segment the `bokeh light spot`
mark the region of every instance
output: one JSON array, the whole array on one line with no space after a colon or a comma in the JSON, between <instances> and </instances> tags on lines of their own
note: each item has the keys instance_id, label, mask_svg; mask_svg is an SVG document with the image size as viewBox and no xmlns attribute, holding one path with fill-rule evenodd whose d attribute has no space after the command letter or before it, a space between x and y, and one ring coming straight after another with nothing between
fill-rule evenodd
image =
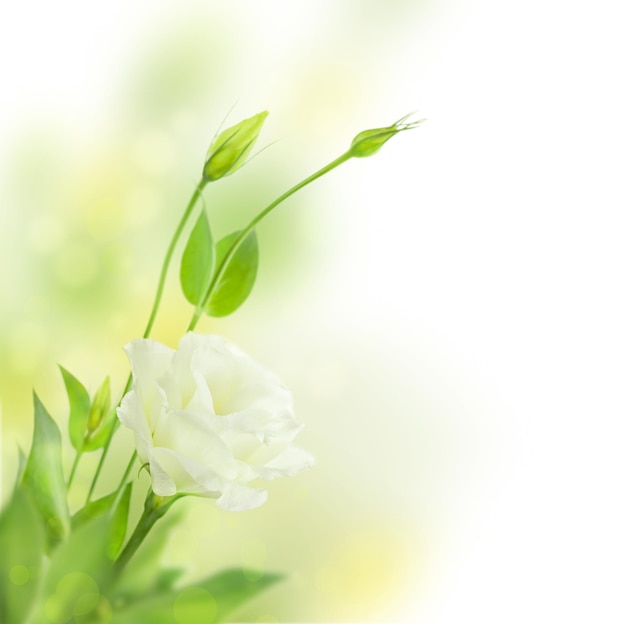
<instances>
[{"instance_id":1,"label":"bokeh light spot","mask_svg":"<svg viewBox=\"0 0 626 624\"><path fill-rule=\"evenodd\" d=\"M30 579L30 575L29 571L27 567L22 565L18 565L11 568L9 575L10 581L15 585L25 585Z\"/></svg>"},{"instance_id":2,"label":"bokeh light spot","mask_svg":"<svg viewBox=\"0 0 626 624\"><path fill-rule=\"evenodd\" d=\"M211 593L201 588L193 587L181 591L174 602L173 609L175 619L178 624L195 624L202 621L205 624L209 624L214 621L217 611L217 603Z\"/></svg>"},{"instance_id":3,"label":"bokeh light spot","mask_svg":"<svg viewBox=\"0 0 626 624\"><path fill-rule=\"evenodd\" d=\"M315 583L318 589L325 594L328 599L335 603L335 608L360 618L367 618L384 608L403 585L403 580L408 577L408 563L405 545L397 536L381 531L369 531L351 535L338 545L327 564L321 567L316 574Z\"/></svg>"},{"instance_id":4,"label":"bokeh light spot","mask_svg":"<svg viewBox=\"0 0 626 624\"><path fill-rule=\"evenodd\" d=\"M80 572L75 572L66 575L57 583L56 593L48 598L44 605L44 612L49 621L55 624L64 624L74 617L79 617L88 614L99 604L100 598L98 584L90 575Z\"/></svg>"}]
</instances>

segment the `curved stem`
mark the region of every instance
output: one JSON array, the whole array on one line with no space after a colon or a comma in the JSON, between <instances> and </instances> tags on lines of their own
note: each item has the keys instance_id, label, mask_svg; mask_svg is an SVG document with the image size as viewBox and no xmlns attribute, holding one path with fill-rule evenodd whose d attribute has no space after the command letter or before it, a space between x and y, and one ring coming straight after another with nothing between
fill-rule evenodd
<instances>
[{"instance_id":1,"label":"curved stem","mask_svg":"<svg viewBox=\"0 0 626 624\"><path fill-rule=\"evenodd\" d=\"M192 213L196 203L201 196L203 190L207 183L205 180L201 180L195 189L191 197L167 249L160 275L156 293L149 319L143 334L143 338L147 338L150 334L155 321L163 293L166 278L173 253L184 228Z\"/></svg>"},{"instance_id":2,"label":"curved stem","mask_svg":"<svg viewBox=\"0 0 626 624\"><path fill-rule=\"evenodd\" d=\"M215 272L194 313L186 331L192 331L196 326L216 286L223 274L227 265L241 243L249 233L253 230L256 225L281 203L301 189L347 161L352 157L351 153L348 151L337 158L327 165L292 187L276 199L257 215L240 233L233 242Z\"/></svg>"},{"instance_id":3,"label":"curved stem","mask_svg":"<svg viewBox=\"0 0 626 624\"><path fill-rule=\"evenodd\" d=\"M117 577L127 564L142 543L149 532L154 525L167 511L171 506L182 495L177 495L170 497L162 497L155 495L151 489L144 504L144 510L132 535L116 561L114 565L115 576Z\"/></svg>"},{"instance_id":4,"label":"curved stem","mask_svg":"<svg viewBox=\"0 0 626 624\"><path fill-rule=\"evenodd\" d=\"M85 504L90 502L101 472L111 444L114 435L120 424L119 420L116 419L112 427L105 444L89 488ZM122 399L129 390L132 384L132 375L129 375L122 394ZM117 404L118 408L121 402L121 398Z\"/></svg>"},{"instance_id":5,"label":"curved stem","mask_svg":"<svg viewBox=\"0 0 626 624\"><path fill-rule=\"evenodd\" d=\"M68 479L67 484L68 491L73 481L80 459L82 455L82 451L77 451L74 459Z\"/></svg>"},{"instance_id":6,"label":"curved stem","mask_svg":"<svg viewBox=\"0 0 626 624\"><path fill-rule=\"evenodd\" d=\"M184 229L192 214L196 204L201 197L207 181L202 179L195 188L168 246L160 273L154 300L148 321L143 334L143 338L148 338L152 330L160 305L167 275L173 254L177 244ZM103 450L87 495L86 504L90 501L100 475L114 435L120 425L118 420L112 428ZM123 392L122 397L130 390L132 383L132 375L129 375ZM117 405L121 404L121 399Z\"/></svg>"}]
</instances>

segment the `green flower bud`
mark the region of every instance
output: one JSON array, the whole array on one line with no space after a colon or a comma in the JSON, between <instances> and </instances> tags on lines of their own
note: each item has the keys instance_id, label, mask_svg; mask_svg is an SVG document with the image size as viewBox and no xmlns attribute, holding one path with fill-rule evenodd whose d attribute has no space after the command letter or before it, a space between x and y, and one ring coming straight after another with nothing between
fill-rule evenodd
<instances>
[{"instance_id":1,"label":"green flower bud","mask_svg":"<svg viewBox=\"0 0 626 624\"><path fill-rule=\"evenodd\" d=\"M203 179L208 182L217 180L231 174L242 166L257 139L268 113L266 110L254 116L244 120L220 133L212 143L207 154L203 171Z\"/></svg>"},{"instance_id":2,"label":"green flower bud","mask_svg":"<svg viewBox=\"0 0 626 624\"><path fill-rule=\"evenodd\" d=\"M350 156L355 157L367 157L374 154L390 139L398 133L415 128L426 119L421 119L413 122L405 123L409 116L409 114L388 127L372 129L361 132L353 139L349 152Z\"/></svg>"},{"instance_id":3,"label":"green flower bud","mask_svg":"<svg viewBox=\"0 0 626 624\"><path fill-rule=\"evenodd\" d=\"M107 416L110 410L111 402L110 380L108 376L102 384L96 393L93 400L88 420L88 430L90 433L96 430L105 417Z\"/></svg>"}]
</instances>

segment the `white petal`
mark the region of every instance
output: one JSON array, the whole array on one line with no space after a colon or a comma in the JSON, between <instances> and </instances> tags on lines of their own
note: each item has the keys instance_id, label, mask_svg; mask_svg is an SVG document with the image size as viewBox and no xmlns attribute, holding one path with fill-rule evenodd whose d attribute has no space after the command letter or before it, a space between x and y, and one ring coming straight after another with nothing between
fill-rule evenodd
<instances>
[{"instance_id":1,"label":"white petal","mask_svg":"<svg viewBox=\"0 0 626 624\"><path fill-rule=\"evenodd\" d=\"M177 492L192 494L216 498L220 495L220 491L223 486L223 480L212 473L203 465L183 457L169 448L153 448L153 456L162 469L175 484Z\"/></svg>"},{"instance_id":2,"label":"white petal","mask_svg":"<svg viewBox=\"0 0 626 624\"><path fill-rule=\"evenodd\" d=\"M152 435L142 406L135 391L129 391L123 398L119 408L117 410L117 416L124 425L134 431L137 436L148 446L151 446Z\"/></svg>"},{"instance_id":3,"label":"white petal","mask_svg":"<svg viewBox=\"0 0 626 624\"><path fill-rule=\"evenodd\" d=\"M267 491L246 486L235 483L230 483L225 488L221 496L217 501L218 506L227 511L243 511L253 509L263 504L267 499Z\"/></svg>"},{"instance_id":4,"label":"white petal","mask_svg":"<svg viewBox=\"0 0 626 624\"><path fill-rule=\"evenodd\" d=\"M127 344L124 349L130 361L134 379L140 382L153 382L158 380L169 368L175 351L172 349L154 340L148 339L137 339Z\"/></svg>"},{"instance_id":5,"label":"white petal","mask_svg":"<svg viewBox=\"0 0 626 624\"><path fill-rule=\"evenodd\" d=\"M155 494L162 496L171 496L177 493L177 489L176 485L172 479L160 465L157 458L152 452L149 459L150 467L150 472L152 480L152 488Z\"/></svg>"},{"instance_id":6,"label":"white petal","mask_svg":"<svg viewBox=\"0 0 626 624\"><path fill-rule=\"evenodd\" d=\"M304 469L312 467L315 463L314 457L307 451L298 447L291 447L287 448L264 466L255 466L255 470L261 478L269 480L278 477L291 476Z\"/></svg>"},{"instance_id":7,"label":"white petal","mask_svg":"<svg viewBox=\"0 0 626 624\"><path fill-rule=\"evenodd\" d=\"M203 414L199 414L188 411L172 411L166 413L159 423L159 428L153 433L154 445L171 449L177 452L179 456L190 459L204 466L212 472L228 479L234 479L237 473L237 466L232 453L217 434L211 431L208 423Z\"/></svg>"},{"instance_id":8,"label":"white petal","mask_svg":"<svg viewBox=\"0 0 626 624\"><path fill-rule=\"evenodd\" d=\"M133 388L137 393L139 400L148 419L150 421L153 415L157 416L162 406L162 400L157 391L157 381L169 369L174 351L168 347L153 340L145 339L140 339L131 342L124 347L130 362L133 375Z\"/></svg>"}]
</instances>

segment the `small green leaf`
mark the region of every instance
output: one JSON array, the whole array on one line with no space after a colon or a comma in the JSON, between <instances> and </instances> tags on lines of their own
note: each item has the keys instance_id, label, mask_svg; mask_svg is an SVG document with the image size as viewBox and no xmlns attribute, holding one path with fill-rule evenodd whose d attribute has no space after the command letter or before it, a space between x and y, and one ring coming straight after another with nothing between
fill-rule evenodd
<instances>
[{"instance_id":1,"label":"small green leaf","mask_svg":"<svg viewBox=\"0 0 626 624\"><path fill-rule=\"evenodd\" d=\"M111 523L110 542L109 541L108 555L111 560L115 559L119 553L126 537L131 496L133 483L129 482L126 486L117 507L114 511Z\"/></svg>"},{"instance_id":2,"label":"small green leaf","mask_svg":"<svg viewBox=\"0 0 626 624\"><path fill-rule=\"evenodd\" d=\"M79 452L82 451L86 434L88 429L88 424L91 405L89 394L82 384L68 371L60 365L61 371L66 388L70 406L69 428L70 440L75 450Z\"/></svg>"},{"instance_id":3,"label":"small green leaf","mask_svg":"<svg viewBox=\"0 0 626 624\"><path fill-rule=\"evenodd\" d=\"M0 515L0 622L24 622L37 593L40 571L44 553L45 536L41 518L29 495L19 486Z\"/></svg>"},{"instance_id":4,"label":"small green leaf","mask_svg":"<svg viewBox=\"0 0 626 624\"><path fill-rule=\"evenodd\" d=\"M206 311L209 316L218 317L227 316L236 310L248 297L255 283L259 260L259 251L256 233L254 230L248 234L228 261L222 273L206 306ZM220 240L216 246L216 266L220 266L227 252L241 232L237 231Z\"/></svg>"},{"instance_id":5,"label":"small green leaf","mask_svg":"<svg viewBox=\"0 0 626 624\"><path fill-rule=\"evenodd\" d=\"M113 560L119 552L124 541L127 529L129 508L132 489L132 482L126 485L124 492L116 509L111 520L108 552L109 558ZM75 514L71 519L71 526L73 531L82 526L94 518L109 512L116 499L117 491L95 501L89 503Z\"/></svg>"},{"instance_id":6,"label":"small green leaf","mask_svg":"<svg viewBox=\"0 0 626 624\"><path fill-rule=\"evenodd\" d=\"M119 422L116 413L116 409L112 409L108 414L100 423L98 427L95 431L90 432L88 437L82 449L83 452L89 452L97 450L103 447L107 442L112 431Z\"/></svg>"},{"instance_id":7,"label":"small green leaf","mask_svg":"<svg viewBox=\"0 0 626 624\"><path fill-rule=\"evenodd\" d=\"M265 574L256 582L248 581L240 568L221 572L189 587L154 595L127 605L122 605L114 611L113 624L134 624L138 622L150 622L150 624L177 624L182 621L187 622L202 622L206 624L221 622L234 610L283 578L280 574Z\"/></svg>"},{"instance_id":8,"label":"small green leaf","mask_svg":"<svg viewBox=\"0 0 626 624\"><path fill-rule=\"evenodd\" d=\"M23 479L24 488L31 494L33 500L43 519L49 546L52 547L67 535L70 524L65 480L63 474L61 436L59 429L35 393L34 400L35 422L32 445L25 469Z\"/></svg>"},{"instance_id":9,"label":"small green leaf","mask_svg":"<svg viewBox=\"0 0 626 624\"><path fill-rule=\"evenodd\" d=\"M198 305L211 279L215 254L212 235L208 218L204 209L198 219L191 233L181 259L180 276L181 286L185 297L192 305Z\"/></svg>"}]
</instances>

